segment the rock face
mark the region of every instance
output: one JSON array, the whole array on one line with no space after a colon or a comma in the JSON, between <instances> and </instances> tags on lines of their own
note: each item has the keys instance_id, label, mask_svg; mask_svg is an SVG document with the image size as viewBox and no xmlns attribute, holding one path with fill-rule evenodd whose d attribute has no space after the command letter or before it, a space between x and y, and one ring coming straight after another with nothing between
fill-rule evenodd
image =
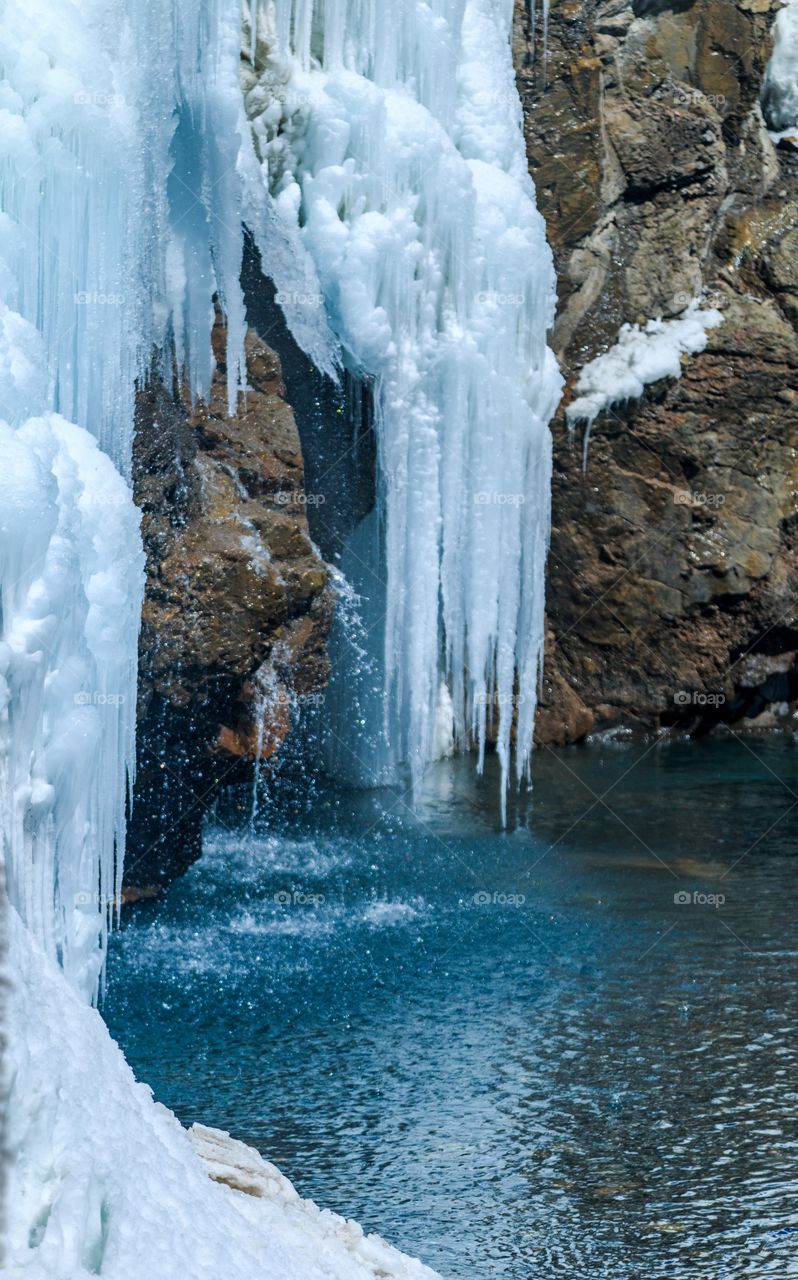
<instances>
[{"instance_id":1,"label":"rock face","mask_svg":"<svg viewBox=\"0 0 798 1280\"><path fill-rule=\"evenodd\" d=\"M199 856L202 821L220 785L251 775L255 758L269 758L290 731L297 702L323 688L328 674L326 644L333 606L328 571L311 542L307 524L302 453L293 413L286 400L279 359L252 331L245 340L250 390L234 418L227 417L223 331L218 326L213 338L217 370L209 405L192 408L156 381L140 396L135 453L135 494L143 513L143 531L147 556L147 582L140 649L138 776L130 825L126 875L129 897L153 890L182 871Z\"/></svg>"},{"instance_id":2,"label":"rock face","mask_svg":"<svg viewBox=\"0 0 798 1280\"><path fill-rule=\"evenodd\" d=\"M676 723L701 731L719 719L734 722L774 705L782 712L798 693L793 657L798 649L796 515L798 405L798 158L790 148L775 150L758 105L777 0L552 0L545 52L539 15L532 43L531 4L517 0L515 50L531 170L557 262L560 306L553 342L568 380L567 405L581 366L614 344L621 324L677 316L696 296L723 312L724 324L710 333L706 352L683 360L683 378L652 385L643 399L601 414L593 426L586 473L579 440L571 439L562 411L555 421L554 516L548 592L549 628L546 685L538 723L540 741L563 745L594 731L620 726L649 728Z\"/></svg>"}]
</instances>

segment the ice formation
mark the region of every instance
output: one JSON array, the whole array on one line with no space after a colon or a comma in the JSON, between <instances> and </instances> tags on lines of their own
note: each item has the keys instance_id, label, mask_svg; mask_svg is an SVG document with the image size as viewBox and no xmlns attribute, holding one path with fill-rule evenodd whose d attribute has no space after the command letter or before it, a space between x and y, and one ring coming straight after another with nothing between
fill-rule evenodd
<instances>
[{"instance_id":1,"label":"ice formation","mask_svg":"<svg viewBox=\"0 0 798 1280\"><path fill-rule=\"evenodd\" d=\"M777 15L774 25L774 50L768 66L762 93L764 111L775 142L785 135L798 133L798 0L787 0Z\"/></svg>"},{"instance_id":2,"label":"ice formation","mask_svg":"<svg viewBox=\"0 0 798 1280\"><path fill-rule=\"evenodd\" d=\"M8 1254L3 1273L10 1280L89 1280L97 1275L115 1280L360 1280L438 1280L434 1272L351 1223L300 1198L289 1182L254 1152L222 1135L203 1130L187 1133L167 1109L154 1103L148 1087L136 1082L118 1047L112 1042L98 1012L81 1001L52 962L43 957L30 933L12 918L12 949L19 988L11 1028L20 1073L24 1072L27 1107L12 1110L11 1145L22 1153L11 1168Z\"/></svg>"},{"instance_id":3,"label":"ice formation","mask_svg":"<svg viewBox=\"0 0 798 1280\"><path fill-rule=\"evenodd\" d=\"M352 724L361 718L372 724L359 752L367 775L380 757L377 735L411 766L416 780L441 747L441 680L449 687L455 741L484 749L490 712L498 706L497 746L507 777L514 704L518 702L516 767L519 778L528 766L543 637L543 577L549 525L550 440L548 424L560 394L560 376L545 340L555 307L554 272L528 171L510 48L510 0L434 0L430 3L386 5L379 0L255 0L247 106L265 176L286 227L299 235L316 264L329 318L351 370L374 387L381 492L378 517L350 543L350 565L367 565L365 595L372 595L367 629L382 636L382 675L370 710L344 705L337 733L352 753Z\"/></svg>"},{"instance_id":4,"label":"ice formation","mask_svg":"<svg viewBox=\"0 0 798 1280\"><path fill-rule=\"evenodd\" d=\"M7 874L11 899L46 950L89 995L97 989L107 918L118 895L124 842L125 779L132 774L137 632L143 576L137 517L123 476L129 476L136 379L146 374L154 350L173 350L194 396L203 395L213 374L210 338L216 296L227 318L231 408L244 381L244 306L240 285L246 176L258 177L238 85L240 22L232 4L160 0L144 5L117 0L5 0L0 27L0 295L3 300L0 403L5 459L1 486L4 712Z\"/></svg>"},{"instance_id":5,"label":"ice formation","mask_svg":"<svg viewBox=\"0 0 798 1280\"><path fill-rule=\"evenodd\" d=\"M178 1123L137 1084L91 1003L101 978L109 919L120 897L126 786L132 776L137 627L143 575L138 519L129 488L135 386L157 351L175 359L192 395L203 396L213 375L210 335L217 304L226 318L230 408L243 386L242 224L252 231L297 339L321 368L334 373L340 355L374 386L378 408L387 580L385 646L391 724L416 767L449 744L449 725L484 746L488 704L497 693L501 759L508 759L514 681L525 690L518 722L519 772L528 759L542 636L550 447L547 423L559 393L559 378L544 338L555 305L551 261L527 172L510 56L508 0L445 0L387 7L377 0L280 1L260 6L252 57L266 40L256 131L273 198L256 159L239 85L241 18L232 0L6 0L0 22L0 562L0 789L3 859L8 890L12 990L7 1087L11 1119L7 1275L132 1280L278 1275L358 1280L378 1275L427 1278L433 1274L337 1219L304 1204L264 1164L255 1198L213 1183Z\"/></svg>"},{"instance_id":6,"label":"ice formation","mask_svg":"<svg viewBox=\"0 0 798 1280\"><path fill-rule=\"evenodd\" d=\"M183 1280L187 1276L249 1280L271 1274L313 1280L368 1280L378 1274L428 1280L432 1273L330 1214L321 1213L265 1173L257 1200L214 1182L179 1123L134 1078L91 1003L101 977L109 918L119 897L127 784L133 765L137 637L143 578L139 517L128 487L135 381L147 368L154 348L175 349L192 393L201 395L212 374L210 336L216 296L227 314L231 399L243 378L243 305L239 284L244 212L264 236L271 216L246 128L238 79L240 26L236 5L174 0L138 4L120 0L5 0L0 23L0 583L2 602L0 642L0 876L9 891L0 903L8 928L9 1013L2 1090L8 1113L4 1275L65 1280ZM290 239L281 231L267 245L287 289L314 280L309 260L292 265ZM298 317L297 329L322 363L334 361L335 347L322 325Z\"/></svg>"},{"instance_id":7,"label":"ice formation","mask_svg":"<svg viewBox=\"0 0 798 1280\"><path fill-rule=\"evenodd\" d=\"M640 397L645 386L664 378L680 378L682 354L694 354L705 349L707 342L707 331L722 323L722 313L714 308L700 309L700 302L695 299L680 316L672 320L652 319L644 326L626 324L621 328L617 342L612 348L583 367L576 384L577 397L567 406L566 417L571 426L583 421L586 425L584 449L586 462L590 428L600 412L619 403Z\"/></svg>"}]
</instances>

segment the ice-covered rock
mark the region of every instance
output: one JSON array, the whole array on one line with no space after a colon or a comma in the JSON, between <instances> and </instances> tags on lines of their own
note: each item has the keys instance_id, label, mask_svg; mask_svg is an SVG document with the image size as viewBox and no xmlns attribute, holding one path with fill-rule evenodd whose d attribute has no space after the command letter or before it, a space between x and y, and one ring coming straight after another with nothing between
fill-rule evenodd
<instances>
[{"instance_id":1,"label":"ice-covered rock","mask_svg":"<svg viewBox=\"0 0 798 1280\"><path fill-rule=\"evenodd\" d=\"M775 141L782 137L798 134L798 0L786 0L774 23L774 49L768 66L763 89L763 107Z\"/></svg>"}]
</instances>

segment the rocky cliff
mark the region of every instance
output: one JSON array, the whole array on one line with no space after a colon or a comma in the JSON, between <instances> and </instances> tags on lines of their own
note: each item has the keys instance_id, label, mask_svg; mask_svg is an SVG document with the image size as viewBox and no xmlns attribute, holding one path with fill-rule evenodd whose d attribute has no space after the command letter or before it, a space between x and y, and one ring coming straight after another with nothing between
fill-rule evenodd
<instances>
[{"instance_id":1,"label":"rocky cliff","mask_svg":"<svg viewBox=\"0 0 798 1280\"><path fill-rule=\"evenodd\" d=\"M696 297L724 314L703 353L683 359L683 378L653 384L643 398L602 413L593 426L585 471L580 438L573 439L562 410L555 421L554 515L548 591L549 630L546 687L537 730L541 742L564 744L601 729L679 724L700 731L718 721L772 723L779 716L790 721L798 687L796 500L798 412L798 153L787 139L776 149L765 127L760 98L778 0L552 0L545 46L540 12L533 30L531 3L516 6L515 49L530 164L557 261L560 307L553 341L568 381L564 410L583 365L615 343L621 325L677 316Z\"/></svg>"}]
</instances>

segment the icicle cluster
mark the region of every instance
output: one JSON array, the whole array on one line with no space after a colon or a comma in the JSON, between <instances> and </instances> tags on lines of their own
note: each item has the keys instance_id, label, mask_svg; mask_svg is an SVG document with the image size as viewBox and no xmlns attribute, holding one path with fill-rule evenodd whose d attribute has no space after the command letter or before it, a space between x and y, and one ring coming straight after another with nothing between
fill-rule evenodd
<instances>
[{"instance_id":1,"label":"icicle cluster","mask_svg":"<svg viewBox=\"0 0 798 1280\"><path fill-rule=\"evenodd\" d=\"M506 778L515 711L519 777L528 766L543 640L544 567L549 523L550 441L548 423L560 395L560 376L545 341L555 306L554 270L528 171L509 40L513 5L507 0L434 0L430 3L386 5L376 0L259 0L250 53L258 75L246 101L268 183L286 225L298 228L319 272L328 315L352 369L373 383L376 398L384 552L384 733L418 778L439 745L449 692L455 740L484 749L492 713Z\"/></svg>"},{"instance_id":2,"label":"icicle cluster","mask_svg":"<svg viewBox=\"0 0 798 1280\"><path fill-rule=\"evenodd\" d=\"M0 378L0 587L3 597L0 642L0 769L4 848L10 897L37 938L87 995L95 992L102 965L108 917L119 897L125 821L125 780L133 771L137 635L143 575L138 518L128 486L136 379L146 376L154 350L175 354L193 395L206 393L213 373L210 337L216 297L227 319L230 408L244 380L244 306L240 283L245 210L262 238L268 227L269 209L244 116L239 79L241 15L230 0L4 0L0 25ZM275 270L288 270L291 255L277 244Z\"/></svg>"}]
</instances>

